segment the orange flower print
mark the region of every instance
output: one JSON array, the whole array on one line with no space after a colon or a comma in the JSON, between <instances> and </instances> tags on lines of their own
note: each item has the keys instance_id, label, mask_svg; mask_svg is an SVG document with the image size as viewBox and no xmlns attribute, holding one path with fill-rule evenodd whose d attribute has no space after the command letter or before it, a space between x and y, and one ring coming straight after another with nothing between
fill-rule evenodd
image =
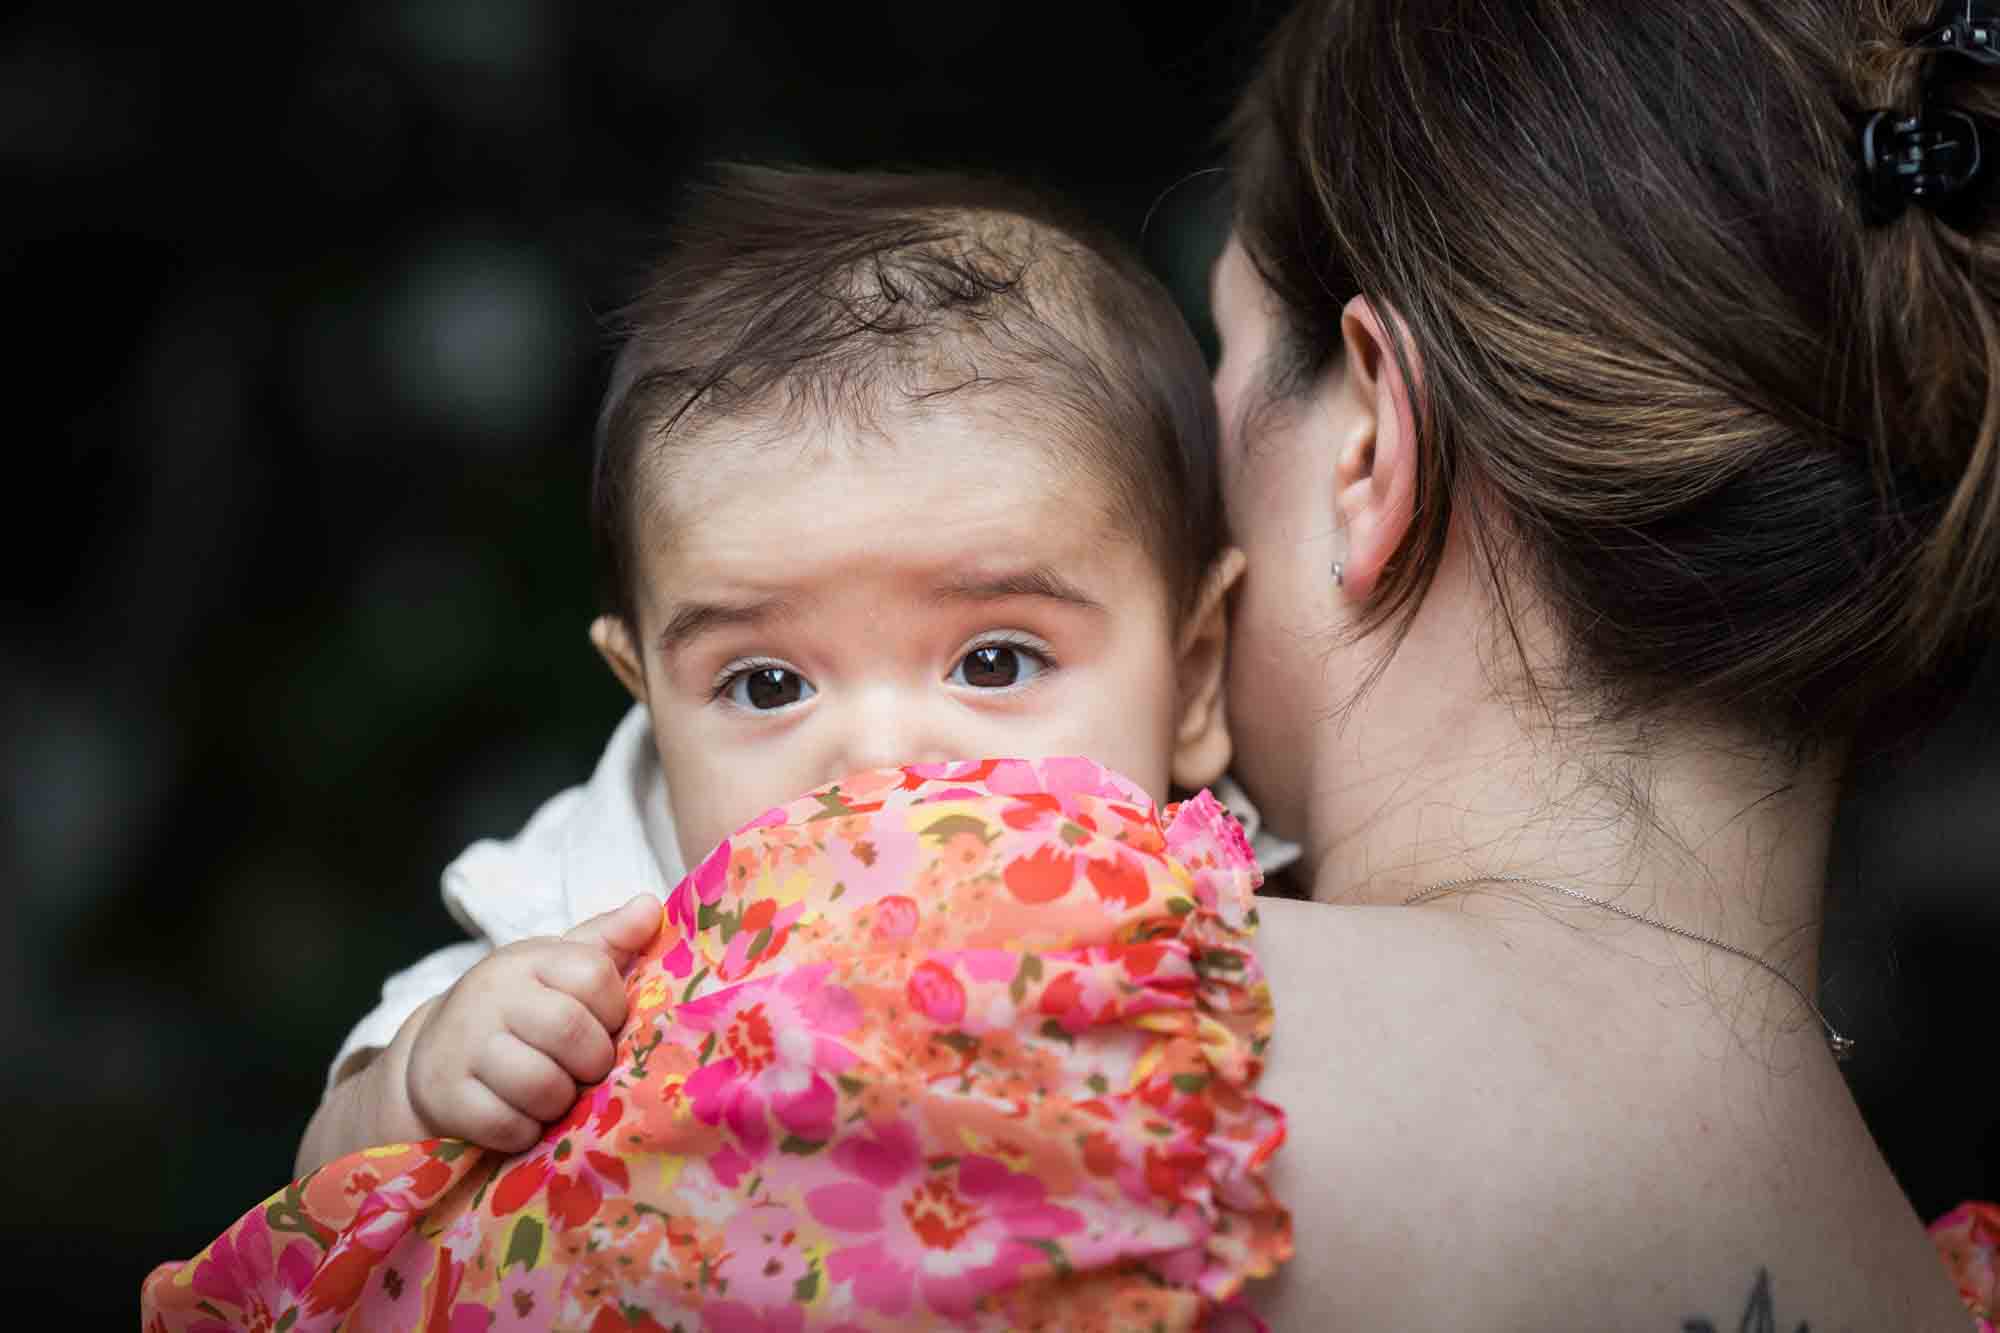
<instances>
[{"instance_id":1,"label":"orange flower print","mask_svg":"<svg viewBox=\"0 0 2000 1333\"><path fill-rule=\"evenodd\" d=\"M986 839L979 834L968 830L956 833L949 837L942 848L941 857L947 868L959 875L968 875L983 867L988 857L988 844Z\"/></svg>"}]
</instances>

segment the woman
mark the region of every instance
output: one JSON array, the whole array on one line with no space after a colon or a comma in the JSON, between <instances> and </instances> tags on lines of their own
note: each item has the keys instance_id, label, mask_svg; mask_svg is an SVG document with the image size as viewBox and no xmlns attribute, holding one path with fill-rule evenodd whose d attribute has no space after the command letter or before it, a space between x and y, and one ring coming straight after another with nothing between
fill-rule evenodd
<instances>
[{"instance_id":1,"label":"woman","mask_svg":"<svg viewBox=\"0 0 2000 1333\"><path fill-rule=\"evenodd\" d=\"M1834 797L1857 729L1947 699L1994 623L2000 543L2000 389L1989 204L1966 166L2000 134L1955 112L2000 110L1976 5L1935 13L1902 0L1582 6L1555 0L1317 0L1279 31L1234 123L1236 230L1214 273L1229 512L1250 561L1233 631L1230 699L1242 777L1277 828L1303 842L1312 902L1269 904L1260 940L1280 1014L1263 1093L1287 1109L1291 1139L1274 1164L1299 1251L1259 1300L1278 1328L1966 1328L1966 1315L1851 1100L1809 993Z\"/></svg>"},{"instance_id":2,"label":"woman","mask_svg":"<svg viewBox=\"0 0 2000 1333\"><path fill-rule=\"evenodd\" d=\"M1833 793L1859 724L1942 702L1992 621L2000 536L2000 333L1973 264L1989 246L1968 166L2000 145L1949 108L1992 103L1980 64L1905 5L1708 0L1596 10L1554 0L1316 0L1286 22L1237 117L1237 230L1215 273L1230 513L1251 563L1236 612L1230 689L1240 771L1276 825L1302 841L1313 902L1267 901L1257 939L1280 1024L1257 1093L1285 1109L1291 1140L1267 1165L1297 1249L1254 1301L1277 1329L1966 1329L1966 1314L1854 1108L1809 995ZM1185 1328L1288 1247L1260 1188L1234 1191L1277 1138L1251 1098L1265 1008L1250 960L1228 948L1248 868L1239 842L1163 870L1169 828L1130 899L1146 937L1058 965L987 956L970 997L929 963L890 977L870 1014L916 1025L913 1087L950 1089L1004 1046L1011 1097L979 1109L964 1151L927 1157L886 1131L830 1148L821 1131L760 1140L761 1160L832 1181L805 1192L805 1233L869 1238L801 1250L788 1214L703 1234L701 1180L750 1178L719 1117L782 1093L799 1123L823 1118L828 1088L758 1085L777 1035L758 1002L726 1016L758 1034L711 1062L723 1016L684 1001L707 971L678 937L639 1006L676 1022L626 1028L621 1066L647 1098L601 1083L537 1151L471 1178L461 1144L406 1145L275 1196L177 1278L193 1311L205 1281L339 1310L420 1306L443 1327L464 1284L498 1286L521 1325L548 1327L569 1294L599 1300L600 1327L641 1327L660 1272L625 1262L633 1246L690 1274L709 1327L797 1327L835 1283L888 1322L969 1305L972 1286L938 1252L973 1253L989 1325ZM988 838L1026 837L1018 867L1099 838L1106 865L1148 853L1131 803L1013 784L1005 833L963 811L926 828L931 869L957 844L982 867ZM791 1040L849 1039L864 1015L800 970L779 995ZM435 1199L463 1180L491 1225L473 1261L437 1262ZM732 912L733 856L675 890L691 940ZM1116 1042L1108 1079L1071 1042L1115 1010L1172 1049ZM809 801L751 838L775 854L847 825ZM1018 1116L1065 1082L1085 1085L1061 1131L1024 1141ZM1027 1012L1048 1022L996 1047L964 1025ZM1087 1228L1072 1199L1168 1199ZM353 1223L318 1237L314 1195L344 1195ZM656 1144L699 1123L717 1135L661 1162ZM1073 1253L1127 1253L1095 1289ZM1179 920L1208 934L1177 954L1153 930ZM864 929L908 937L914 897ZM1020 1169L1034 1160L1067 1185L1055 1203ZM644 1182L615 1154L653 1134ZM666 1206L601 1209L643 1184ZM970 773L916 775L962 799ZM782 949L767 916L749 954Z\"/></svg>"}]
</instances>

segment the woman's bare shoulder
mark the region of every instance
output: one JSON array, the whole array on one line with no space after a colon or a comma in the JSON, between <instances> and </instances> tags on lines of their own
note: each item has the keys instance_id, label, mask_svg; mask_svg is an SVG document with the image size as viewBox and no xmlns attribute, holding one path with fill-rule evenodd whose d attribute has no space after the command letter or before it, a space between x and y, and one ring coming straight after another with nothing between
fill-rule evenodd
<instances>
[{"instance_id":1,"label":"woman's bare shoulder","mask_svg":"<svg viewBox=\"0 0 2000 1333\"><path fill-rule=\"evenodd\" d=\"M1717 1052L1667 1053L1645 1023L1659 1008L1625 969L1584 944L1554 968L1522 940L1460 914L1272 900L1260 905L1259 951L1276 1000L1277 1026L1260 1092L1287 1110L1288 1140L1272 1163L1274 1185L1293 1212L1298 1258L1255 1296L1276 1329L1426 1327L1727 1328L1773 1326L1965 1330L1964 1314L1835 1073L1747 1068Z\"/></svg>"}]
</instances>

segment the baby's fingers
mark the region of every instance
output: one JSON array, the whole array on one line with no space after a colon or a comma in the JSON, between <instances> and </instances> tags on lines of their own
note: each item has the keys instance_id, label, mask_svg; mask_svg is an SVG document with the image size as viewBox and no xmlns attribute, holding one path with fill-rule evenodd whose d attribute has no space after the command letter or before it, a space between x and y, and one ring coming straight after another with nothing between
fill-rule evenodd
<instances>
[{"instance_id":1,"label":"baby's fingers","mask_svg":"<svg viewBox=\"0 0 2000 1333\"><path fill-rule=\"evenodd\" d=\"M508 1153L523 1152L538 1142L543 1132L542 1123L511 1106L490 1088L473 1078L466 1078L454 1089L449 1117L451 1136L463 1138L482 1147Z\"/></svg>"},{"instance_id":2,"label":"baby's fingers","mask_svg":"<svg viewBox=\"0 0 2000 1333\"><path fill-rule=\"evenodd\" d=\"M600 948L564 941L544 950L536 956L534 975L546 988L577 1000L594 1016L602 1029L615 1032L623 1023L628 1009L624 982L611 959Z\"/></svg>"},{"instance_id":3,"label":"baby's fingers","mask_svg":"<svg viewBox=\"0 0 2000 1333\"><path fill-rule=\"evenodd\" d=\"M543 989L535 996L539 1002L508 1011L507 1030L521 1042L552 1059L578 1083L594 1083L610 1072L616 1057L614 1041L593 1010L569 994L553 989Z\"/></svg>"},{"instance_id":4,"label":"baby's fingers","mask_svg":"<svg viewBox=\"0 0 2000 1333\"><path fill-rule=\"evenodd\" d=\"M638 894L617 908L584 921L566 932L563 939L602 949L620 970L649 944L658 931L664 910L659 900L647 894Z\"/></svg>"},{"instance_id":5,"label":"baby's fingers","mask_svg":"<svg viewBox=\"0 0 2000 1333\"><path fill-rule=\"evenodd\" d=\"M576 1083L552 1058L513 1036L500 1036L485 1044L472 1071L475 1080L506 1104L508 1108L536 1122L532 1142L540 1136L541 1124L562 1118L576 1101Z\"/></svg>"}]
</instances>

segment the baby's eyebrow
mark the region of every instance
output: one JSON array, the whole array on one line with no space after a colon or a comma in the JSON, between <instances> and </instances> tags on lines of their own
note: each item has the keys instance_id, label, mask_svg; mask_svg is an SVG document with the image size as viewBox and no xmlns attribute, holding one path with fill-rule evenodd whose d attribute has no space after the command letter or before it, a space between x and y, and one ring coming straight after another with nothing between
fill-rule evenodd
<instances>
[{"instance_id":1,"label":"baby's eyebrow","mask_svg":"<svg viewBox=\"0 0 2000 1333\"><path fill-rule=\"evenodd\" d=\"M658 636L657 642L661 655L669 655L702 635L725 627L756 624L783 616L788 606L782 599L769 598L746 603L716 603L686 602L677 606Z\"/></svg>"},{"instance_id":2,"label":"baby's eyebrow","mask_svg":"<svg viewBox=\"0 0 2000 1333\"><path fill-rule=\"evenodd\" d=\"M1056 601L1099 613L1106 611L1103 604L1049 567L1039 566L1030 569L987 576L971 576L951 579L937 586L933 592L939 600L983 602L1020 597L1032 597Z\"/></svg>"}]
</instances>

